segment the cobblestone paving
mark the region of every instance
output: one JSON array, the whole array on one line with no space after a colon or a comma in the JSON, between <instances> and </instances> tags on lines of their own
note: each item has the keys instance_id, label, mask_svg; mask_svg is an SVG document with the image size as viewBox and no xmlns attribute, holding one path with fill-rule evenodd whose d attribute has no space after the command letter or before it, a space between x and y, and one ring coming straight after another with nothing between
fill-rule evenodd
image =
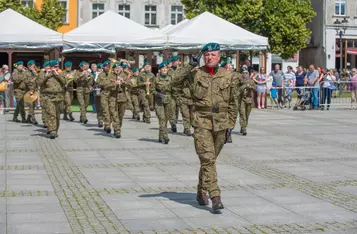
<instances>
[{"instance_id":1,"label":"cobblestone paving","mask_svg":"<svg viewBox=\"0 0 357 234\"><path fill-rule=\"evenodd\" d=\"M295 112L288 110L253 110L247 136L243 137L234 131L233 144L225 145L217 165L222 198L226 208L221 214L212 214L210 207L201 207L196 204L195 195L199 162L194 150L192 138L177 134L170 134L171 142L167 145L157 143L158 125L156 117L150 125L132 121L127 113L121 139L117 139L97 128L94 114L89 114L89 123L85 126L77 122L62 122L57 140L49 140L45 130L39 126L11 123L12 115L0 115L0 233L152 233L357 233L357 117L357 112L344 110ZM179 132L183 130L180 123Z\"/></svg>"}]
</instances>

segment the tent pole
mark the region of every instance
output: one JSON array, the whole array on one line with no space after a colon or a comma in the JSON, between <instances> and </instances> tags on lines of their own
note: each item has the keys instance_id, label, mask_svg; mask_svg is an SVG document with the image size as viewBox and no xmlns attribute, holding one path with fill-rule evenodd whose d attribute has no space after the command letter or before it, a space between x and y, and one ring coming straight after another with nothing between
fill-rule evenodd
<instances>
[{"instance_id":1,"label":"tent pole","mask_svg":"<svg viewBox=\"0 0 357 234\"><path fill-rule=\"evenodd\" d=\"M12 58L13 50L9 49L8 51L7 49L8 58L8 62L9 72L12 73L12 66L13 62L12 64Z\"/></svg>"},{"instance_id":2,"label":"tent pole","mask_svg":"<svg viewBox=\"0 0 357 234\"><path fill-rule=\"evenodd\" d=\"M240 52L238 49L236 52L236 71L239 72L240 68Z\"/></svg>"},{"instance_id":3,"label":"tent pole","mask_svg":"<svg viewBox=\"0 0 357 234\"><path fill-rule=\"evenodd\" d=\"M138 51L135 51L135 65L138 69L139 67L139 55Z\"/></svg>"}]
</instances>

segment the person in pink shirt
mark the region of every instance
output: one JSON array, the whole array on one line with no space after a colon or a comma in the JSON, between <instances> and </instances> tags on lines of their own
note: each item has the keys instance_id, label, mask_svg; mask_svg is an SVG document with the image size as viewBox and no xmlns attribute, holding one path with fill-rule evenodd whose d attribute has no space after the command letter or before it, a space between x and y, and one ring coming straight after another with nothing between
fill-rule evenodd
<instances>
[{"instance_id":1,"label":"person in pink shirt","mask_svg":"<svg viewBox=\"0 0 357 234\"><path fill-rule=\"evenodd\" d=\"M351 82L350 88L351 92L351 109L357 109L357 69L355 68L353 69L352 70L352 75L350 80Z\"/></svg>"}]
</instances>

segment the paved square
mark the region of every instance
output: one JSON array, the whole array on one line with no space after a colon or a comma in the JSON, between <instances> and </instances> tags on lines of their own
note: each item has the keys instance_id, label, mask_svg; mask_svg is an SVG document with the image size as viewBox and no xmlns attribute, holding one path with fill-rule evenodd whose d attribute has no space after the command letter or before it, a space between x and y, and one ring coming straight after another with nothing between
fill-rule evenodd
<instances>
[{"instance_id":1,"label":"paved square","mask_svg":"<svg viewBox=\"0 0 357 234\"><path fill-rule=\"evenodd\" d=\"M225 209L221 214L213 214L210 207L198 207L195 197L199 162L193 146L193 138L184 136L181 121L178 134L170 134L170 145L158 144L158 123L155 116L150 125L132 120L128 111L124 122L121 139L116 139L96 127L96 115L89 113L89 124L61 121L59 136L56 140L50 140L41 126L12 123L10 114L0 116L0 233L12 234L41 233L234 233L357 233L357 112L342 110L296 112L289 110L256 110L252 112L247 137L242 137L236 130L233 135L233 143L225 146L218 160L217 170Z\"/></svg>"}]
</instances>

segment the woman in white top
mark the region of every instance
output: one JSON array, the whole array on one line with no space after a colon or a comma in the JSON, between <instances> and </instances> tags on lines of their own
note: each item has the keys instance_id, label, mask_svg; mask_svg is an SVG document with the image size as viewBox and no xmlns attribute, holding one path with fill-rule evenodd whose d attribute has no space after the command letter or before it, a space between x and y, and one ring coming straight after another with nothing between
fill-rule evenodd
<instances>
[{"instance_id":1,"label":"woman in white top","mask_svg":"<svg viewBox=\"0 0 357 234\"><path fill-rule=\"evenodd\" d=\"M331 69L329 69L326 74L322 83L322 93L321 106L321 110L323 110L325 109L326 101L327 99L327 109L328 111L330 106L331 100L332 92L334 88L334 84L336 80L336 78L333 74L333 70Z\"/></svg>"},{"instance_id":2,"label":"woman in white top","mask_svg":"<svg viewBox=\"0 0 357 234\"><path fill-rule=\"evenodd\" d=\"M252 76L252 78L255 82L257 85L257 105L258 109L262 109L266 108L265 106L265 102L267 86L268 79L267 78L264 67L260 67L260 72L255 75Z\"/></svg>"}]
</instances>

